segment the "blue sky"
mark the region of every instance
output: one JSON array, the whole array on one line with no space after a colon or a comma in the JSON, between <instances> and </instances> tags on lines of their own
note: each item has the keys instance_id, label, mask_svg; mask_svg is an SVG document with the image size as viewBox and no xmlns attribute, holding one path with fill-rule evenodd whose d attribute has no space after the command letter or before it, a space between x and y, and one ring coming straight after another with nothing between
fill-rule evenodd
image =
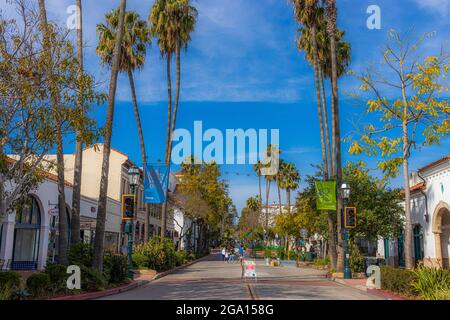
<instances>
[{"instance_id":1,"label":"blue sky","mask_svg":"<svg viewBox=\"0 0 450 320\"><path fill-rule=\"evenodd\" d=\"M205 129L210 128L226 129L231 128L280 129L280 140L284 159L295 162L303 175L314 172L310 164L319 164L321 160L319 134L312 69L305 61L303 54L297 51L295 41L297 26L293 18L292 9L287 0L198 0L193 2L199 13L198 23L187 52L182 55L182 82L180 108L177 127L192 130L194 121L201 120ZM418 34L436 30L436 34L424 47L424 53L435 53L442 43L450 38L449 13L450 5L448 0L338 0L339 17L337 26L346 31L346 40L352 44L352 71L362 71L368 64L380 61L382 48L389 29L393 28L403 32L414 26ZM154 39L149 51L145 68L135 75L137 94L149 157L152 162L163 158L166 127L167 92L165 66ZM127 77L121 76L119 80L116 110L113 131L113 146L129 155L135 162L140 163L139 148ZM85 63L88 70L96 76L106 91L109 78L109 70L101 67L95 52L96 42L95 25L103 20L104 13L118 5L119 1L104 0L90 1L84 0ZM230 192L237 207L241 209L247 197L258 194L257 178L252 173L251 166L236 165L223 167L224 177L230 184ZM344 135L352 130L351 119L355 118L359 110L344 92L358 87L353 77L347 76L340 81L341 97L341 127ZM442 146L429 148L414 153L410 165L414 169L450 153L450 140L446 139ZM74 4L75 0L46 0L50 19L64 24L68 16L67 7ZM382 30L370 30L366 27L367 7L373 4L380 6L382 17ZM145 20L154 1L129 0L126 9L138 11ZM94 114L100 124L104 123L106 106L96 106ZM344 153L344 161L358 159ZM66 152L73 152L73 144L67 143ZM10 12L5 0L0 0L5 11ZM276 201L276 192L272 192L271 201ZM398 186L400 180L396 179L392 183Z\"/></svg>"}]
</instances>

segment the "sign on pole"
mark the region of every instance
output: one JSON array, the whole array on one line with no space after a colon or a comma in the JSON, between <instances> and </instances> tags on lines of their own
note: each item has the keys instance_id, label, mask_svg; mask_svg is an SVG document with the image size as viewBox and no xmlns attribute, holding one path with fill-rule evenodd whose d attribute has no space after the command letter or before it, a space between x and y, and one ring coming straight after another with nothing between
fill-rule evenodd
<instances>
[{"instance_id":1,"label":"sign on pole","mask_svg":"<svg viewBox=\"0 0 450 320\"><path fill-rule=\"evenodd\" d=\"M317 209L322 210L336 210L336 181L316 181L315 184L317 200Z\"/></svg>"},{"instance_id":2,"label":"sign on pole","mask_svg":"<svg viewBox=\"0 0 450 320\"><path fill-rule=\"evenodd\" d=\"M167 189L169 168L168 164L147 164L144 170L145 177L144 182L144 203L160 204L165 202L167 194Z\"/></svg>"}]
</instances>

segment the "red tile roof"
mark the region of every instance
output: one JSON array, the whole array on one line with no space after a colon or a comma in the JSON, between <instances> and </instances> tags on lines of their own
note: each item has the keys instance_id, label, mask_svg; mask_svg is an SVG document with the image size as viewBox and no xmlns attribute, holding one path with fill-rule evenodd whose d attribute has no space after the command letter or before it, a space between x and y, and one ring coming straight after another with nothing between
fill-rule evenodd
<instances>
[{"instance_id":1,"label":"red tile roof","mask_svg":"<svg viewBox=\"0 0 450 320\"><path fill-rule=\"evenodd\" d=\"M450 161L450 155L448 155L429 164L419 169L418 171L422 172L433 167L445 162Z\"/></svg>"}]
</instances>

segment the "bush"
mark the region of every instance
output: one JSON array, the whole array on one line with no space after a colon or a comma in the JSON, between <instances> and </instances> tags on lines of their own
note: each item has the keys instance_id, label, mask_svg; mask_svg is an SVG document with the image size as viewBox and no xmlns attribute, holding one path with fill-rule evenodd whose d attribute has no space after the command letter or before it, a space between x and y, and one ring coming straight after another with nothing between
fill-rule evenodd
<instances>
[{"instance_id":1,"label":"bush","mask_svg":"<svg viewBox=\"0 0 450 320\"><path fill-rule=\"evenodd\" d=\"M174 268L177 264L177 257L176 252L171 239L162 239L158 237L154 237L143 245L136 247L135 253L144 255L148 257L148 268L158 271L165 271Z\"/></svg>"},{"instance_id":2,"label":"bush","mask_svg":"<svg viewBox=\"0 0 450 320\"><path fill-rule=\"evenodd\" d=\"M389 290L393 292L408 295L414 295L414 291L412 289L412 285L416 277L413 271L385 266L380 266L381 274L381 285L383 290Z\"/></svg>"},{"instance_id":3,"label":"bush","mask_svg":"<svg viewBox=\"0 0 450 320\"><path fill-rule=\"evenodd\" d=\"M315 259L313 262L314 265L319 266L328 266L330 265L330 261L329 257L327 257L323 259Z\"/></svg>"},{"instance_id":4,"label":"bush","mask_svg":"<svg viewBox=\"0 0 450 320\"><path fill-rule=\"evenodd\" d=\"M189 262L188 255L189 254L184 251L178 251L176 252L177 262L177 266L180 266Z\"/></svg>"},{"instance_id":5,"label":"bush","mask_svg":"<svg viewBox=\"0 0 450 320\"><path fill-rule=\"evenodd\" d=\"M122 255L118 254L109 255L109 254L104 256L104 260L103 264L104 270L104 274L109 283L115 284L119 284L124 282L127 278L128 274L128 267L127 256Z\"/></svg>"},{"instance_id":6,"label":"bush","mask_svg":"<svg viewBox=\"0 0 450 320\"><path fill-rule=\"evenodd\" d=\"M67 267L63 265L55 264L48 264L45 269L45 273L49 276L51 284L51 288L53 292L63 292L66 290L67 286L67 280L68 276L67 271Z\"/></svg>"},{"instance_id":7,"label":"bush","mask_svg":"<svg viewBox=\"0 0 450 320\"><path fill-rule=\"evenodd\" d=\"M44 272L39 272L31 275L26 281L26 287L33 297L38 298L46 295L50 289L51 285L51 281L50 278L48 274Z\"/></svg>"},{"instance_id":8,"label":"bush","mask_svg":"<svg viewBox=\"0 0 450 320\"><path fill-rule=\"evenodd\" d=\"M267 249L265 249L264 252L264 258L266 259L270 259L272 254L271 250Z\"/></svg>"},{"instance_id":9,"label":"bush","mask_svg":"<svg viewBox=\"0 0 450 320\"><path fill-rule=\"evenodd\" d=\"M81 272L81 286L82 290L89 291L98 291L102 290L106 287L107 283L107 282L104 276L99 272L91 268L82 265L80 266Z\"/></svg>"},{"instance_id":10,"label":"bush","mask_svg":"<svg viewBox=\"0 0 450 320\"><path fill-rule=\"evenodd\" d=\"M447 295L450 291L450 270L448 270L437 268L433 268L427 267L422 264L414 272L415 280L412 284L412 288L414 292L422 297L427 300L440 300Z\"/></svg>"},{"instance_id":11,"label":"bush","mask_svg":"<svg viewBox=\"0 0 450 320\"><path fill-rule=\"evenodd\" d=\"M69 262L72 265L90 267L92 263L93 249L91 245L89 244L83 243L79 243L71 246L71 247L68 254Z\"/></svg>"},{"instance_id":12,"label":"bush","mask_svg":"<svg viewBox=\"0 0 450 320\"><path fill-rule=\"evenodd\" d=\"M149 263L149 258L144 253L140 252L134 252L132 256L133 266L133 268L140 270L144 269L148 269Z\"/></svg>"},{"instance_id":13,"label":"bush","mask_svg":"<svg viewBox=\"0 0 450 320\"><path fill-rule=\"evenodd\" d=\"M0 291L4 292L5 291L14 291L20 288L21 282L21 277L19 273L12 271L6 271L4 272L0 272Z\"/></svg>"},{"instance_id":14,"label":"bush","mask_svg":"<svg viewBox=\"0 0 450 320\"><path fill-rule=\"evenodd\" d=\"M365 272L365 263L364 258L361 254L359 249L357 245L354 241L350 241L349 244L349 251L350 257L349 261L352 272L360 273L361 272Z\"/></svg>"}]
</instances>

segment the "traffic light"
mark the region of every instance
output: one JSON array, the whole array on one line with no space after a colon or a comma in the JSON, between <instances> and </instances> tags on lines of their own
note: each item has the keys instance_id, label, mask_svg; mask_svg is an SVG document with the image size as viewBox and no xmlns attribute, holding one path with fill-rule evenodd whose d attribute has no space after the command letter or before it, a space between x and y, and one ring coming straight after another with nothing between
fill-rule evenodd
<instances>
[{"instance_id":1,"label":"traffic light","mask_svg":"<svg viewBox=\"0 0 450 320\"><path fill-rule=\"evenodd\" d=\"M357 218L356 213L356 208L354 207L346 207L344 211L345 212L344 217L344 222L345 228L350 228L348 229L355 228L356 228L356 222Z\"/></svg>"},{"instance_id":2,"label":"traffic light","mask_svg":"<svg viewBox=\"0 0 450 320\"><path fill-rule=\"evenodd\" d=\"M135 195L122 195L122 220L133 220L135 215Z\"/></svg>"}]
</instances>

